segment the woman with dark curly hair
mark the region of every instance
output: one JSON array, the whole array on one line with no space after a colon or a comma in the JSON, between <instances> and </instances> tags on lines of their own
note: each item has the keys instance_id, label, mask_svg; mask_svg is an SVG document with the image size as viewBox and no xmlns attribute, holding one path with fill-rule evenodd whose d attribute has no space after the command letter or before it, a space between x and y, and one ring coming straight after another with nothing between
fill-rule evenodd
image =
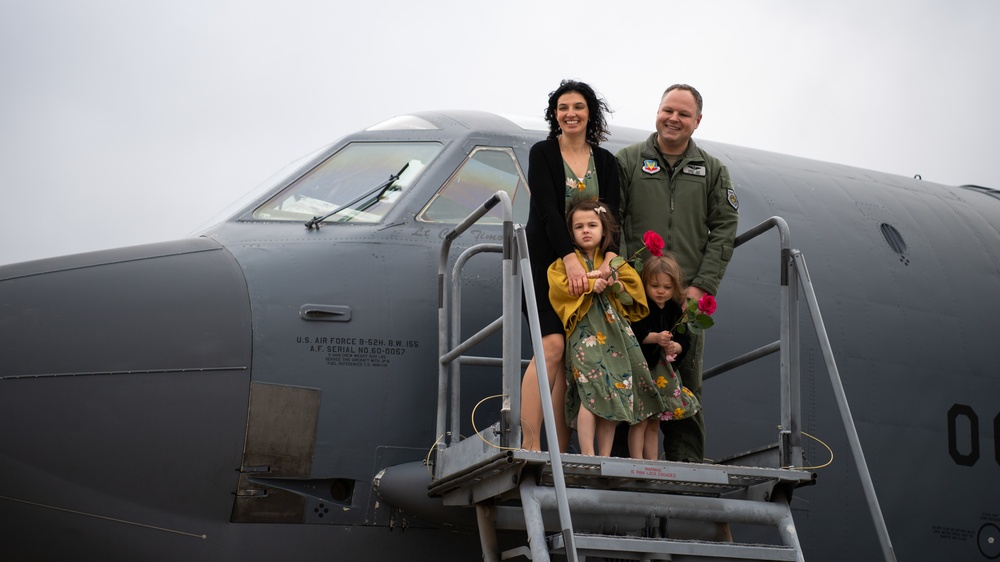
<instances>
[{"instance_id":1,"label":"woman with dark curly hair","mask_svg":"<svg viewBox=\"0 0 1000 562\"><path fill-rule=\"evenodd\" d=\"M528 222L525 228L541 330L543 351L555 414L560 451L567 450L570 434L562 408L567 386L565 375L565 330L549 299L547 267L558 258L565 261L569 294L581 295L588 286L588 274L575 256L573 242L566 228L566 210L581 199L599 199L617 214L619 207L619 177L615 156L599 146L608 136L606 116L611 110L587 83L564 79L557 89L549 94L545 117L550 129L549 138L534 145L529 152L528 180L531 196ZM541 451L542 409L534 357L526 369L522 384L522 448ZM617 255L617 241L613 241L600 272L605 278L609 271L608 262Z\"/></svg>"}]
</instances>

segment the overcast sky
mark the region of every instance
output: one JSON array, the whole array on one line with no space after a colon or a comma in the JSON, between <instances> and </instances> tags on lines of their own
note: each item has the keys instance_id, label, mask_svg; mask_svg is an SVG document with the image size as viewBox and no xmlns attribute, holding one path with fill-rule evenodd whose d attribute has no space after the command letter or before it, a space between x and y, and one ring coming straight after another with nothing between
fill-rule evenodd
<instances>
[{"instance_id":1,"label":"overcast sky","mask_svg":"<svg viewBox=\"0 0 1000 562\"><path fill-rule=\"evenodd\" d=\"M832 2L751 0L680 2L506 0L502 2L175 0L0 0L0 193L4 204L0 224L0 264L184 237L290 161L344 135L401 113L438 109L473 109L541 117L547 94L565 77L589 81L615 110L611 124L651 129L660 93L670 83L688 82L702 91L707 105L696 137L862 167L949 184L973 183L1000 189L1000 0L851 0Z\"/></svg>"}]
</instances>

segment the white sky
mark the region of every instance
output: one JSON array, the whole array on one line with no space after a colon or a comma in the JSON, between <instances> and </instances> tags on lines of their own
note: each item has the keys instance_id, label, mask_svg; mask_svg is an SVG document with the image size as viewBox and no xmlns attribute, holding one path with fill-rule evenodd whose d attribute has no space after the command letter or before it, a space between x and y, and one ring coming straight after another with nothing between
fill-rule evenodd
<instances>
[{"instance_id":1,"label":"white sky","mask_svg":"<svg viewBox=\"0 0 1000 562\"><path fill-rule=\"evenodd\" d=\"M0 264L183 237L290 161L344 135L401 113L438 109L474 109L541 117L547 95L563 77L589 81L615 109L611 124L651 129L660 93L670 83L689 82L705 95L705 117L695 137L831 161L950 184L974 183L1000 189L1000 2L993 0L693 1L565 0L446 1L178 0L0 0Z\"/></svg>"}]
</instances>

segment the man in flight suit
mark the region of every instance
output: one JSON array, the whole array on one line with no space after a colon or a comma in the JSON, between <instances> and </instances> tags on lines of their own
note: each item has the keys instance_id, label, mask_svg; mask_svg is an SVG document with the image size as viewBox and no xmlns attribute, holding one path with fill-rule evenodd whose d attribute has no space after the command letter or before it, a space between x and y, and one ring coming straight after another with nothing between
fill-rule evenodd
<instances>
[{"instance_id":1,"label":"man in flight suit","mask_svg":"<svg viewBox=\"0 0 1000 562\"><path fill-rule=\"evenodd\" d=\"M738 219L738 200L727 169L719 160L698 147L690 137L701 122L703 102L700 92L685 83L669 86L662 96L656 119L656 131L644 142L626 147L617 153L621 183L621 215L624 219L621 255L629 255L642 246L643 234L650 229L657 232L684 272L688 298L700 299L706 292L715 296L733 251ZM699 412L696 416L680 420L661 422L666 460L702 462L704 458L705 430L703 413ZM684 385L701 399L704 335L691 334L691 347L679 368Z\"/></svg>"}]
</instances>

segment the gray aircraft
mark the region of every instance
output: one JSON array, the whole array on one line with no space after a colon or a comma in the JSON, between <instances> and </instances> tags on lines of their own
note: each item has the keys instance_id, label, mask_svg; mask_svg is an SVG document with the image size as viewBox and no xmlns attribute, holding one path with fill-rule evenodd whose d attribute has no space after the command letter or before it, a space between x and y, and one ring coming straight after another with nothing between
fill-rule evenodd
<instances>
[{"instance_id":1,"label":"gray aircraft","mask_svg":"<svg viewBox=\"0 0 1000 562\"><path fill-rule=\"evenodd\" d=\"M705 560L996 560L1000 555L1000 378L992 358L1000 309L1000 195L992 188L952 186L700 140L728 166L738 193L741 237L718 296L719 307L705 349L704 399L710 463L697 465L518 451L518 376L533 337L520 315L528 149L547 134L541 121L457 111L402 115L346 137L295 163L204 231L188 239L5 265L0 274L0 560L497 560L510 557ZM647 132L617 128L605 146L613 151L647 137ZM718 540L726 522L735 542Z\"/></svg>"}]
</instances>

